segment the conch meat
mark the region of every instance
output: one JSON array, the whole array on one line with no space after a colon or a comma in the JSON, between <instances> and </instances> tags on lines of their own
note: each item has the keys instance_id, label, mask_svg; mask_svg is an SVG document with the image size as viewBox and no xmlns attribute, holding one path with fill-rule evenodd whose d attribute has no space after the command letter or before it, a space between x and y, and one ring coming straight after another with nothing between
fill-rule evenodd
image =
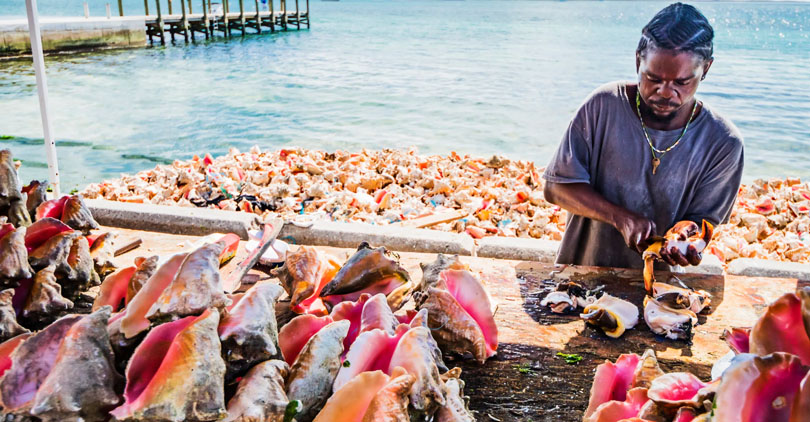
<instances>
[{"instance_id":1,"label":"conch meat","mask_svg":"<svg viewBox=\"0 0 810 422\"><path fill-rule=\"evenodd\" d=\"M607 336L614 338L620 337L626 330L631 329L638 323L639 312L637 307L632 303L622 299L604 293L599 299L585 307L581 316L585 321L602 329Z\"/></svg>"},{"instance_id":2,"label":"conch meat","mask_svg":"<svg viewBox=\"0 0 810 422\"><path fill-rule=\"evenodd\" d=\"M646 248L642 255L644 262L644 268L643 273L645 284L645 288L649 296L652 295L653 284L655 281L654 272L654 263L655 259L660 259L662 250L670 251L676 249L682 254L686 255L689 246L693 246L699 253L703 251L709 243L712 238L714 227L710 222L703 220L700 231L698 233L698 226L694 222L686 221L680 222L667 231L663 238L655 239L651 245Z\"/></svg>"},{"instance_id":3,"label":"conch meat","mask_svg":"<svg viewBox=\"0 0 810 422\"><path fill-rule=\"evenodd\" d=\"M290 403L285 391L285 379L289 372L289 367L285 362L278 360L267 360L256 365L249 370L239 383L237 391L232 399L228 402L227 409L228 416L222 422L284 422L285 412Z\"/></svg>"},{"instance_id":4,"label":"conch meat","mask_svg":"<svg viewBox=\"0 0 810 422\"><path fill-rule=\"evenodd\" d=\"M126 375L127 383L124 392L124 404L110 412L117 420L190 421L214 421L225 417L224 387L225 364L221 357L221 348L217 332L219 313L216 309L210 309L197 316L191 316L157 326L150 331L135 351L127 366Z\"/></svg>"},{"instance_id":5,"label":"conch meat","mask_svg":"<svg viewBox=\"0 0 810 422\"><path fill-rule=\"evenodd\" d=\"M445 270L440 273L440 280L425 292L418 292L414 295L419 309L428 311L429 325L437 328L433 330L433 335L440 347L445 353L450 352L462 353L470 352L481 364L495 354L498 346L497 329L494 319L491 298L478 278L467 270Z\"/></svg>"},{"instance_id":6,"label":"conch meat","mask_svg":"<svg viewBox=\"0 0 810 422\"><path fill-rule=\"evenodd\" d=\"M645 296L644 303L644 317L645 321L652 332L673 340L691 340L693 327L697 325L698 321L697 315L692 310L688 308L688 301L677 302L668 300L660 301L653 297L649 296ZM666 295L664 299L670 298Z\"/></svg>"},{"instance_id":7,"label":"conch meat","mask_svg":"<svg viewBox=\"0 0 810 422\"><path fill-rule=\"evenodd\" d=\"M584 308L596 301L602 294L601 289L588 290L582 285L576 282L570 281L558 283L555 290L549 293L541 302L541 306L548 306L552 312L561 314L574 312L579 308Z\"/></svg>"}]
</instances>

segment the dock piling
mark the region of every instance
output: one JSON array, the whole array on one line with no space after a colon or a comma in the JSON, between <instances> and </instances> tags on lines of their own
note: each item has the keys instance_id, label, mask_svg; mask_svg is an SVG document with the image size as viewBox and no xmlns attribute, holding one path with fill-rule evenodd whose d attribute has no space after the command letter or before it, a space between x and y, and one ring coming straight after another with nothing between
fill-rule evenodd
<instances>
[{"instance_id":1,"label":"dock piling","mask_svg":"<svg viewBox=\"0 0 810 422\"><path fill-rule=\"evenodd\" d=\"M309 0L306 0L306 19L307 27L309 30L310 26L310 22L309 5Z\"/></svg>"},{"instance_id":2,"label":"dock piling","mask_svg":"<svg viewBox=\"0 0 810 422\"><path fill-rule=\"evenodd\" d=\"M296 10L296 21L297 29L300 30L300 19L299 4L299 0L295 0Z\"/></svg>"},{"instance_id":3,"label":"dock piling","mask_svg":"<svg viewBox=\"0 0 810 422\"><path fill-rule=\"evenodd\" d=\"M211 37L211 31L208 10L209 12L209 7L206 6L206 0L202 0L203 18L203 22L204 28L205 38L208 39Z\"/></svg>"},{"instance_id":4,"label":"dock piling","mask_svg":"<svg viewBox=\"0 0 810 422\"><path fill-rule=\"evenodd\" d=\"M161 41L161 45L165 45L165 35L164 24L161 12L160 4L160 0L156 0L157 19L156 23L160 37Z\"/></svg>"},{"instance_id":5,"label":"dock piling","mask_svg":"<svg viewBox=\"0 0 810 422\"><path fill-rule=\"evenodd\" d=\"M256 22L256 28L259 34L263 33L262 32L262 20L260 11L259 0L255 0L255 4L256 16L255 18Z\"/></svg>"},{"instance_id":6,"label":"dock piling","mask_svg":"<svg viewBox=\"0 0 810 422\"><path fill-rule=\"evenodd\" d=\"M83 3L84 13L85 18L89 18L89 7L87 2L86 1Z\"/></svg>"},{"instance_id":7,"label":"dock piling","mask_svg":"<svg viewBox=\"0 0 810 422\"><path fill-rule=\"evenodd\" d=\"M275 32L275 15L273 3L274 0L268 0L269 5L270 17L270 25L271 33Z\"/></svg>"},{"instance_id":8,"label":"dock piling","mask_svg":"<svg viewBox=\"0 0 810 422\"><path fill-rule=\"evenodd\" d=\"M167 0L168 6L168 14L171 15L173 14L173 1L171 0Z\"/></svg>"},{"instance_id":9,"label":"dock piling","mask_svg":"<svg viewBox=\"0 0 810 422\"><path fill-rule=\"evenodd\" d=\"M192 4L192 0L188 0L188 12L189 14L193 14Z\"/></svg>"},{"instance_id":10,"label":"dock piling","mask_svg":"<svg viewBox=\"0 0 810 422\"><path fill-rule=\"evenodd\" d=\"M181 23L185 42L188 43L189 41L189 28L188 17L186 11L186 5L185 0L180 1L181 5L182 21ZM193 37L193 31L192 33L192 39Z\"/></svg>"},{"instance_id":11,"label":"dock piling","mask_svg":"<svg viewBox=\"0 0 810 422\"><path fill-rule=\"evenodd\" d=\"M230 37L230 25L228 17L229 9L229 0L223 0L222 6L223 8L223 22L224 26L223 31L224 31L224 35L226 38Z\"/></svg>"},{"instance_id":12,"label":"dock piling","mask_svg":"<svg viewBox=\"0 0 810 422\"><path fill-rule=\"evenodd\" d=\"M122 0L118 0L118 4L119 16L122 17L124 16L123 8L122 4Z\"/></svg>"},{"instance_id":13,"label":"dock piling","mask_svg":"<svg viewBox=\"0 0 810 422\"><path fill-rule=\"evenodd\" d=\"M145 16L149 17L149 11L148 0L144 0Z\"/></svg>"},{"instance_id":14,"label":"dock piling","mask_svg":"<svg viewBox=\"0 0 810 422\"><path fill-rule=\"evenodd\" d=\"M244 10L244 0L239 0L240 13L239 17L240 21L240 26L243 37L245 34L245 23L246 25Z\"/></svg>"}]
</instances>

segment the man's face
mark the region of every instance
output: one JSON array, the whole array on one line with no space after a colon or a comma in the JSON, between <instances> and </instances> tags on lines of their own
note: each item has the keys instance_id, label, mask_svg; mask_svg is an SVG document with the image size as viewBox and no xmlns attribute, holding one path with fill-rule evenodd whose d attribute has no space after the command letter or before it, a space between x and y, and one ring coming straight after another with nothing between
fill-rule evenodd
<instances>
[{"instance_id":1,"label":"man's face","mask_svg":"<svg viewBox=\"0 0 810 422\"><path fill-rule=\"evenodd\" d=\"M704 60L698 55L688 52L675 52L670 50L648 49L644 57L637 55L636 65L639 78L639 92L643 101L650 109L654 118L661 121L668 121L675 117L676 113L691 102L696 92L701 79L708 71L712 62Z\"/></svg>"}]
</instances>

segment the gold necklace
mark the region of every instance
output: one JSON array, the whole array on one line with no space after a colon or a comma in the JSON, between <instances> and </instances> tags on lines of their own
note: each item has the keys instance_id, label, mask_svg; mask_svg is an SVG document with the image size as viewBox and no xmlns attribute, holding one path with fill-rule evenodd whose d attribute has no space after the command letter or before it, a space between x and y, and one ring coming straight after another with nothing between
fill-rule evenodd
<instances>
[{"instance_id":1,"label":"gold necklace","mask_svg":"<svg viewBox=\"0 0 810 422\"><path fill-rule=\"evenodd\" d=\"M664 150L660 150L654 146L642 118L640 110L640 102L641 104L640 92L637 87L636 103L636 107L644 135L651 149L652 159L652 174L655 175L658 167L661 162L660 158L665 154L677 146L686 133L690 123L694 116L698 103L696 99L689 119L680 135L672 145ZM656 156L656 152L658 152L659 156Z\"/></svg>"}]
</instances>

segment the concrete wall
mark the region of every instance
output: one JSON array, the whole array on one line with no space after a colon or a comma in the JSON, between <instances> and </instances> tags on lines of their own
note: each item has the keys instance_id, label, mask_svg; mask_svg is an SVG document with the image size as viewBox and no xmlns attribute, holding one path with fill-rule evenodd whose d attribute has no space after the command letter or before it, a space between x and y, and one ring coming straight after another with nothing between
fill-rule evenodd
<instances>
[{"instance_id":1,"label":"concrete wall","mask_svg":"<svg viewBox=\"0 0 810 422\"><path fill-rule=\"evenodd\" d=\"M143 17L115 17L108 19L104 17L82 18L47 18L40 18L43 49L49 52L76 49L106 47L144 46L146 42L145 22ZM23 19L0 21L0 55L18 55L30 52L30 44L27 20Z\"/></svg>"}]
</instances>

